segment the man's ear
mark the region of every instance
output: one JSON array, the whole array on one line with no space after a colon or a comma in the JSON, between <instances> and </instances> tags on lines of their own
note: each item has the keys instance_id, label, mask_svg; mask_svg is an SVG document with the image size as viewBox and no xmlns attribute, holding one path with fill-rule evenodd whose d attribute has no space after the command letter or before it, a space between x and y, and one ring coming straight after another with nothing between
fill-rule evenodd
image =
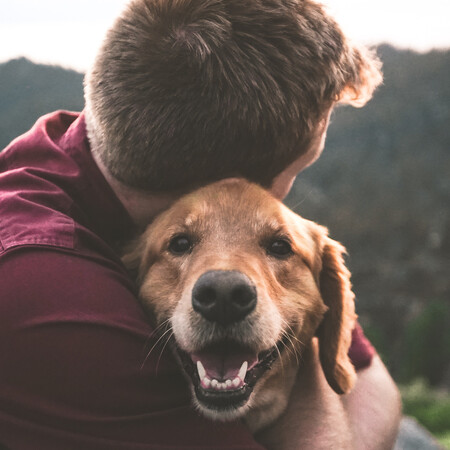
<instances>
[{"instance_id":1,"label":"man's ear","mask_svg":"<svg viewBox=\"0 0 450 450\"><path fill-rule=\"evenodd\" d=\"M346 104L350 104L356 107L363 107L371 98L374 91L382 81L381 63L375 53L366 48L349 45L344 57L344 66L346 73L351 77L338 98L338 103Z\"/></svg>"},{"instance_id":2,"label":"man's ear","mask_svg":"<svg viewBox=\"0 0 450 450\"><path fill-rule=\"evenodd\" d=\"M356 376L354 368L348 356L349 349L356 317L354 306L354 295L351 289L350 274L344 263L343 257L345 250L343 246L327 237L324 237L322 251L322 267L319 277L319 285L322 298L328 309L318 329L317 334L319 341L319 354L322 367L326 378L329 384L336 393L341 394L348 393L353 386Z\"/></svg>"}]
</instances>

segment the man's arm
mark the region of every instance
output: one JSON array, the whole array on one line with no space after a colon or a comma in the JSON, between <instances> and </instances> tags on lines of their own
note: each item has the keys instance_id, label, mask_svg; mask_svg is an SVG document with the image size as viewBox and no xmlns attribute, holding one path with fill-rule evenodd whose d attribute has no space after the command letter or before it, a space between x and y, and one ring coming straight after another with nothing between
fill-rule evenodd
<instances>
[{"instance_id":1,"label":"man's arm","mask_svg":"<svg viewBox=\"0 0 450 450\"><path fill-rule=\"evenodd\" d=\"M399 391L379 356L375 355L370 366L357 372L357 382L351 393L343 397L343 405L350 423L355 448L369 450L388 449L393 448L397 436L401 415L401 400Z\"/></svg>"},{"instance_id":2,"label":"man's arm","mask_svg":"<svg viewBox=\"0 0 450 450\"><path fill-rule=\"evenodd\" d=\"M303 448L310 450L327 449L385 450L393 447L401 414L400 396L395 385L379 357L375 356L370 366L358 372L358 377L354 390L346 396L339 396L329 387L322 372L318 358L316 341L311 350L305 354L302 363L302 368L292 394L290 403L287 410L276 424L260 433L256 438L269 450L296 450Z\"/></svg>"}]
</instances>

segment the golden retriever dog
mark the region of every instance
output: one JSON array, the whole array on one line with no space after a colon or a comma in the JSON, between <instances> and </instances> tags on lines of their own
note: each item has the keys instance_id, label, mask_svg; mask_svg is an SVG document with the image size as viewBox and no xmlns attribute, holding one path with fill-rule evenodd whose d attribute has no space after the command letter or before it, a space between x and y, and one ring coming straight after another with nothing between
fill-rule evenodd
<instances>
[{"instance_id":1,"label":"golden retriever dog","mask_svg":"<svg viewBox=\"0 0 450 450\"><path fill-rule=\"evenodd\" d=\"M351 390L355 377L354 369L347 356L355 319L353 295L347 270L343 261L344 247L329 238L325 228L297 215L261 187L240 179L230 179L211 184L183 197L155 219L142 236L133 250L123 258L127 266L138 271L141 301L156 322L157 329L170 334L170 344L184 371L191 387L194 404L207 417L220 420L244 418L252 431L257 431L275 420L285 409L297 373L302 364L302 352L318 337L320 362L329 385L340 395Z\"/></svg>"}]
</instances>

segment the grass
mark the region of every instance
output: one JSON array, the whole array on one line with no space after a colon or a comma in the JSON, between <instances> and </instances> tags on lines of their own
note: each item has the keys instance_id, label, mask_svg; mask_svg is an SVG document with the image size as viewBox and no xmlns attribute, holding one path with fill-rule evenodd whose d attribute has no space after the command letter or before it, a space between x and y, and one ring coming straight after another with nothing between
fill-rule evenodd
<instances>
[{"instance_id":1,"label":"grass","mask_svg":"<svg viewBox=\"0 0 450 450\"><path fill-rule=\"evenodd\" d=\"M448 431L442 434L439 434L436 436L439 443L447 449L450 449L450 431Z\"/></svg>"},{"instance_id":2,"label":"grass","mask_svg":"<svg viewBox=\"0 0 450 450\"><path fill-rule=\"evenodd\" d=\"M399 387L402 395L404 410L404 414L414 417L421 424L432 433L444 448L450 449L450 394L445 392L440 392L430 389L424 381L417 380L407 385Z\"/></svg>"}]
</instances>

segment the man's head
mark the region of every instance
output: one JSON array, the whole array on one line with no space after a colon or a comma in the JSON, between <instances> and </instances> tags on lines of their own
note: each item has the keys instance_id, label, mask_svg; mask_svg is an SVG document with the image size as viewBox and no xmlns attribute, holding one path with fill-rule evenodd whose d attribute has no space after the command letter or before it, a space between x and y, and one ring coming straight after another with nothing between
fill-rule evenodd
<instances>
[{"instance_id":1,"label":"man's head","mask_svg":"<svg viewBox=\"0 0 450 450\"><path fill-rule=\"evenodd\" d=\"M133 0L111 28L86 80L86 117L89 136L94 152L114 178L131 187L154 192L186 190L223 178L240 176L269 188L276 177L313 148L321 138L317 130L326 122L330 110L337 101L361 105L366 102L381 79L378 62L370 54L349 44L334 21L316 4L308 0Z\"/></svg>"}]
</instances>

